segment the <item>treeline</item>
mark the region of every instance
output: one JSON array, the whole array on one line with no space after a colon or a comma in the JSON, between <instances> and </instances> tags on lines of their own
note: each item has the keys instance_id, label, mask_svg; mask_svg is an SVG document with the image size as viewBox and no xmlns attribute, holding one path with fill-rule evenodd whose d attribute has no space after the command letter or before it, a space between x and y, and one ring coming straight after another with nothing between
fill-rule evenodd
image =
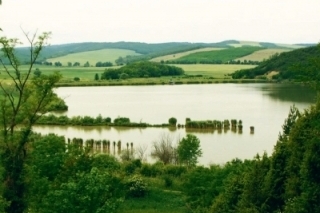
<instances>
[{"instance_id":1,"label":"treeline","mask_svg":"<svg viewBox=\"0 0 320 213\"><path fill-rule=\"evenodd\" d=\"M101 80L114 79L138 78L149 77L173 76L177 76L185 74L182 68L172 66L164 65L159 63L146 61L140 61L142 62L137 62L129 64L118 69L106 69L101 75Z\"/></svg>"},{"instance_id":2,"label":"treeline","mask_svg":"<svg viewBox=\"0 0 320 213\"><path fill-rule=\"evenodd\" d=\"M264 48L252 46L244 46L236 48L230 47L226 49L210 51L206 51L193 53L186 56L184 56L175 60L169 60L168 63L177 64L236 64L245 63L234 59L236 59L250 54L251 54L256 51L264 49ZM247 64L257 64L257 62L253 61L246 61Z\"/></svg>"},{"instance_id":3,"label":"treeline","mask_svg":"<svg viewBox=\"0 0 320 213\"><path fill-rule=\"evenodd\" d=\"M263 61L257 67L249 69L241 70L237 71L232 74L232 78L236 79L243 78L248 79L252 79L258 76L265 75L272 71L276 71L279 73L275 75L274 74L273 79L280 79L278 80L287 79L291 79L302 80L311 79L317 76L318 71L317 71L315 59L320 57L320 45L304 48L299 49L274 55L267 60Z\"/></svg>"},{"instance_id":4,"label":"treeline","mask_svg":"<svg viewBox=\"0 0 320 213\"><path fill-rule=\"evenodd\" d=\"M112 126L133 127L167 127L171 125L169 123L157 124L150 124L143 122L138 122L140 123L130 121L130 119L125 117L118 117L113 120L109 117L103 117L100 115L96 116L98 117L82 116L74 116L70 118L69 117L64 115L60 116L57 116L53 114L48 114L50 115L43 115L37 122L37 124L44 125L64 125L79 126Z\"/></svg>"}]
</instances>

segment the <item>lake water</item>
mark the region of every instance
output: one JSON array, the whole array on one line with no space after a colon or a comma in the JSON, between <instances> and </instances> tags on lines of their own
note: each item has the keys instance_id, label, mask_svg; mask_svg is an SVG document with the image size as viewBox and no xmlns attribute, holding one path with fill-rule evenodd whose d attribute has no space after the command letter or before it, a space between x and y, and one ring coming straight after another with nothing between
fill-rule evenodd
<instances>
[{"instance_id":1,"label":"lake water","mask_svg":"<svg viewBox=\"0 0 320 213\"><path fill-rule=\"evenodd\" d=\"M126 143L133 143L135 147L147 147L146 155L150 155L153 141L159 140L163 135L169 135L176 141L189 133L195 134L200 139L203 155L199 160L199 164L207 165L211 163L224 163L235 158L250 159L257 153L261 154L265 151L270 155L279 135L282 130L282 126L291 106L295 104L301 110L310 106L315 101L315 93L303 86L286 84L207 84L203 85L175 85L141 86L79 87L61 87L56 90L57 94L64 99L69 107L67 116L86 115L95 117L100 114L104 117L118 118L118 116L127 117L134 122L146 122L152 124L167 123L170 117L176 117L179 124L184 124L187 117L193 120L217 120L232 119L243 120L243 133L229 131L225 132L211 131L191 131L184 129L169 130L168 128L142 128L84 127L37 126L33 129L44 134L55 133L70 138L74 137L88 139L117 141L121 140L124 148ZM249 126L255 126L255 134L250 134Z\"/></svg>"}]
</instances>

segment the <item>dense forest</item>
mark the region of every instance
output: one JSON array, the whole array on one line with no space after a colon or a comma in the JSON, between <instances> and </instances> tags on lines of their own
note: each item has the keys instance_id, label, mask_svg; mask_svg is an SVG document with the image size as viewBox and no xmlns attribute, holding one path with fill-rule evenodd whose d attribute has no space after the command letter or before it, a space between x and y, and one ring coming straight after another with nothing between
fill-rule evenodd
<instances>
[{"instance_id":1,"label":"dense forest","mask_svg":"<svg viewBox=\"0 0 320 213\"><path fill-rule=\"evenodd\" d=\"M313 46L299 49L288 52L284 52L280 54L277 54L262 62L256 67L251 69L241 70L235 72L231 75L235 79L243 78L252 79L258 76L265 75L273 71L279 72L273 76L273 79L280 79L278 80L287 79L293 79L298 80L313 79L318 74L319 70L316 63L316 59L320 57L320 45L316 45L318 46Z\"/></svg>"},{"instance_id":2,"label":"dense forest","mask_svg":"<svg viewBox=\"0 0 320 213\"><path fill-rule=\"evenodd\" d=\"M137 62L131 63L127 65L117 69L111 69L113 68L106 69L104 73L101 74L101 78L102 80L106 79L123 79L132 78L151 77L172 76L184 75L184 70L178 67L165 65L160 63L145 61L139 61L141 62Z\"/></svg>"}]
</instances>

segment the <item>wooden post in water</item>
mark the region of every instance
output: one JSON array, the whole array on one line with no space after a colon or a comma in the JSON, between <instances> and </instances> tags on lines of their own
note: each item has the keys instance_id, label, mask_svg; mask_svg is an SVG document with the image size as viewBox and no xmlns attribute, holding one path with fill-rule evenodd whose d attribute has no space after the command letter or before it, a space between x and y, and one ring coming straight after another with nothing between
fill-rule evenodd
<instances>
[{"instance_id":1,"label":"wooden post in water","mask_svg":"<svg viewBox=\"0 0 320 213\"><path fill-rule=\"evenodd\" d=\"M117 145L118 147L118 155L120 155L121 151L121 141L119 140Z\"/></svg>"},{"instance_id":2,"label":"wooden post in water","mask_svg":"<svg viewBox=\"0 0 320 213\"><path fill-rule=\"evenodd\" d=\"M131 142L130 146L131 144L131 155L133 155L133 142Z\"/></svg>"},{"instance_id":3,"label":"wooden post in water","mask_svg":"<svg viewBox=\"0 0 320 213\"><path fill-rule=\"evenodd\" d=\"M116 143L114 140L113 144L114 146L114 150L113 155L115 155L115 151Z\"/></svg>"},{"instance_id":4,"label":"wooden post in water","mask_svg":"<svg viewBox=\"0 0 320 213\"><path fill-rule=\"evenodd\" d=\"M102 142L102 153L107 153L107 142L108 141L104 140Z\"/></svg>"},{"instance_id":5,"label":"wooden post in water","mask_svg":"<svg viewBox=\"0 0 320 213\"><path fill-rule=\"evenodd\" d=\"M250 126L250 133L253 134L254 134L254 126Z\"/></svg>"},{"instance_id":6,"label":"wooden post in water","mask_svg":"<svg viewBox=\"0 0 320 213\"><path fill-rule=\"evenodd\" d=\"M238 129L239 133L242 134L243 127L242 122L243 121L239 120Z\"/></svg>"}]
</instances>

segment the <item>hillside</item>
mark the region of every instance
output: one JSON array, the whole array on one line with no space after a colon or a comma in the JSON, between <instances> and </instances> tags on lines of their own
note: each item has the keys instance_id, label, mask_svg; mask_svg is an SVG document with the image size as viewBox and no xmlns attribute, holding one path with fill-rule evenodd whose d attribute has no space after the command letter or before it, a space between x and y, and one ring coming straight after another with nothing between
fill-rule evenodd
<instances>
[{"instance_id":1,"label":"hillside","mask_svg":"<svg viewBox=\"0 0 320 213\"><path fill-rule=\"evenodd\" d=\"M100 50L88 51L69 54L64 56L59 56L61 57L46 59L48 60L45 61L55 63L53 62L58 62L62 63L62 66L67 66L70 61L73 65L75 62L79 62L81 66L85 64L87 61L91 65L95 66L96 63L100 61L101 62L110 62L114 64L115 64L116 59L120 57L124 57L128 55L134 56L135 55L141 55L139 54L134 51L126 49L102 49Z\"/></svg>"},{"instance_id":2,"label":"hillside","mask_svg":"<svg viewBox=\"0 0 320 213\"><path fill-rule=\"evenodd\" d=\"M254 46L243 46L241 47L236 47L238 48L231 47L226 49L210 51L206 51L194 53L181 57L181 58L169 61L169 63L182 64L221 64L230 63L236 59L237 58L252 54L254 52L260 50L264 49L263 48Z\"/></svg>"},{"instance_id":3,"label":"hillside","mask_svg":"<svg viewBox=\"0 0 320 213\"><path fill-rule=\"evenodd\" d=\"M241 78L250 79L256 78L256 77L269 74L272 72L276 74L272 76L275 79L294 79L299 80L309 78L316 73L313 72L318 70L312 68L315 66L314 59L320 57L320 45L314 46L299 49L288 52L285 52L275 55L269 59L264 61L254 68L250 69L241 70L237 71L232 74L232 78L237 79Z\"/></svg>"},{"instance_id":4,"label":"hillside","mask_svg":"<svg viewBox=\"0 0 320 213\"><path fill-rule=\"evenodd\" d=\"M47 59L61 57L69 54L92 51L100 50L105 49L119 49L130 50L142 55L136 57L132 57L125 60L129 62L140 60L149 60L157 57L171 54L175 54L198 49L203 48L225 48L247 46L258 46L264 48L287 48L291 49L306 46L310 46L310 44L300 44L296 45L282 44L278 45L278 44L263 42L255 42L231 40L219 42L213 43L202 43L178 42L156 43L130 42L93 42L75 43L56 45L50 45L44 48L42 52L38 61L43 61ZM17 54L20 59L22 63L26 63L28 59L29 48L22 47L17 49Z\"/></svg>"}]
</instances>

